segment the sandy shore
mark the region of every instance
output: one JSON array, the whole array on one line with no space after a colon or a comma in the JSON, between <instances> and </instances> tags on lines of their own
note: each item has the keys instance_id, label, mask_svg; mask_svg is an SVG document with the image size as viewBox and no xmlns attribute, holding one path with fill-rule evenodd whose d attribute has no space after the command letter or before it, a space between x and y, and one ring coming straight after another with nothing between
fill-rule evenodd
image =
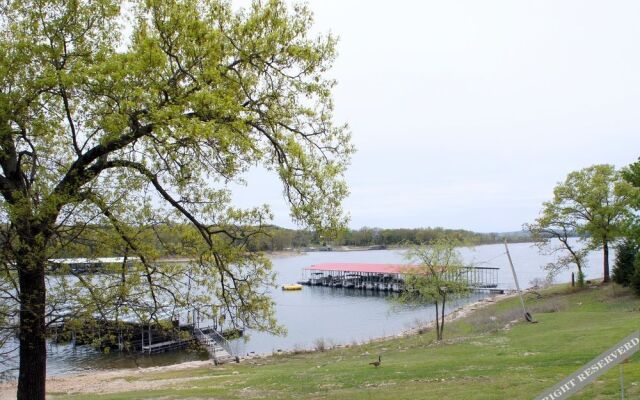
<instances>
[{"instance_id":1,"label":"sandy shore","mask_svg":"<svg viewBox=\"0 0 640 400\"><path fill-rule=\"evenodd\" d=\"M143 376L152 373L168 371L175 371L195 368L212 365L211 361L193 361L167 366L132 369L124 369L96 371L52 377L47 377L47 393L113 393L127 391L154 389L170 386L177 381L187 382L190 378L174 379L169 379L161 381L145 381ZM16 398L16 382L0 383L0 400L12 400ZM133 381L128 381L132 378L138 378Z\"/></svg>"},{"instance_id":2,"label":"sandy shore","mask_svg":"<svg viewBox=\"0 0 640 400\"><path fill-rule=\"evenodd\" d=\"M65 393L69 394L92 393L112 393L152 389L160 389L164 387L169 387L177 383L208 378L196 377L190 377L161 380L144 380L145 375L163 372L185 370L207 366L214 368L225 368L224 365L214 367L211 361L193 361L173 365L143 368L93 371L47 378L47 391L51 393ZM463 318L477 310L484 308L498 301L515 296L515 294L505 294L486 298L466 305L457 309L445 316L445 320L447 323ZM376 338L375 342L417 334L421 330L432 328L435 324L435 320L428 324L403 331L397 334ZM0 400L15 400L16 382L0 383ZM251 356L251 359L269 357L270 354ZM345 347L351 345L339 345L335 347ZM242 361L248 361L245 357ZM288 352L278 353L285 354Z\"/></svg>"}]
</instances>

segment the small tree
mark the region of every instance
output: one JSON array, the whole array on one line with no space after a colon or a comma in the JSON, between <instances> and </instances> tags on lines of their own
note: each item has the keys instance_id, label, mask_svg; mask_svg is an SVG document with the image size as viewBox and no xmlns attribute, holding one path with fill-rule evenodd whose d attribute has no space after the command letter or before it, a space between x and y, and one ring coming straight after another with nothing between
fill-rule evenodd
<instances>
[{"instance_id":1,"label":"small tree","mask_svg":"<svg viewBox=\"0 0 640 400\"><path fill-rule=\"evenodd\" d=\"M434 304L436 313L436 329L437 339L442 341L445 321L445 307L447 300L457 297L469 291L467 282L464 278L463 264L456 248L460 243L448 237L440 237L428 244L414 247L407 253L407 260L414 265L408 266L405 275L405 290L400 297L400 302L421 304L430 302Z\"/></svg>"},{"instance_id":2,"label":"small tree","mask_svg":"<svg viewBox=\"0 0 640 400\"><path fill-rule=\"evenodd\" d=\"M533 239L541 254L557 256L556 260L545 265L544 268L547 272L548 280L552 280L555 276L563 270L569 269L573 266L577 267L578 287L584 287L584 274L583 269L586 265L586 256L589 250L587 247L580 248L571 242L570 238L575 234L575 226L571 225L568 221L563 221L559 214L557 208L550 205L543 210L542 216L538 218L534 224L525 224L524 228L531 233Z\"/></svg>"},{"instance_id":3,"label":"small tree","mask_svg":"<svg viewBox=\"0 0 640 400\"><path fill-rule=\"evenodd\" d=\"M638 247L636 243L629 239L624 239L616 248L616 258L613 270L613 281L624 286L629 286L633 275L635 267L634 263L638 253Z\"/></svg>"}]
</instances>

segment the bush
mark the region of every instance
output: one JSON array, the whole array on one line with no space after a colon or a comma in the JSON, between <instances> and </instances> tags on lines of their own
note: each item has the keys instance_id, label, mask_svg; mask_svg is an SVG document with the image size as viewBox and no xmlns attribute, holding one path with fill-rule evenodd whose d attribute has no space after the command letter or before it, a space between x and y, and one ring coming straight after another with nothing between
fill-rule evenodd
<instances>
[{"instance_id":1,"label":"bush","mask_svg":"<svg viewBox=\"0 0 640 400\"><path fill-rule=\"evenodd\" d=\"M550 286L553 282L553 276L549 274L548 274L546 278L536 278L532 280L529 282L529 286L534 289L544 289Z\"/></svg>"},{"instance_id":2,"label":"bush","mask_svg":"<svg viewBox=\"0 0 640 400\"><path fill-rule=\"evenodd\" d=\"M580 270L579 270L577 275L577 279L576 286L580 288L584 288L585 286L585 277L584 273Z\"/></svg>"},{"instance_id":3,"label":"bush","mask_svg":"<svg viewBox=\"0 0 640 400\"><path fill-rule=\"evenodd\" d=\"M636 294L640 296L640 253L638 253L635 258L634 263L634 270L630 278L629 286L633 289Z\"/></svg>"},{"instance_id":4,"label":"bush","mask_svg":"<svg viewBox=\"0 0 640 400\"><path fill-rule=\"evenodd\" d=\"M613 281L624 286L629 286L632 282L633 277L637 270L636 266L637 262L635 262L638 257L638 246L631 239L625 239L621 244L617 246L615 263L613 268L612 275Z\"/></svg>"},{"instance_id":5,"label":"bush","mask_svg":"<svg viewBox=\"0 0 640 400\"><path fill-rule=\"evenodd\" d=\"M326 341L322 338L319 338L315 340L314 345L314 349L317 351L323 352L327 349L327 345Z\"/></svg>"}]
</instances>

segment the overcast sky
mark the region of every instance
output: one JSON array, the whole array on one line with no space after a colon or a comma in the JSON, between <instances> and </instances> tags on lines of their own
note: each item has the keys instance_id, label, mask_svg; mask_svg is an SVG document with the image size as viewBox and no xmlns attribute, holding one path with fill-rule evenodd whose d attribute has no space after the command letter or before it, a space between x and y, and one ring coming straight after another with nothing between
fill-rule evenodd
<instances>
[{"instance_id":1,"label":"overcast sky","mask_svg":"<svg viewBox=\"0 0 640 400\"><path fill-rule=\"evenodd\" d=\"M352 192L344 205L351 216L350 227L445 227L487 232L518 230L537 216L542 202L550 198L554 186L570 172L597 163L611 163L621 168L640 157L640 1L476 1L395 1L313 0L308 2L316 17L315 32L331 32L339 36L338 57L331 74L337 79L335 121L349 123L357 150L346 178ZM235 194L236 204L247 206L269 203L272 207L277 225L292 227L278 181L257 171L249 176L249 185Z\"/></svg>"}]
</instances>

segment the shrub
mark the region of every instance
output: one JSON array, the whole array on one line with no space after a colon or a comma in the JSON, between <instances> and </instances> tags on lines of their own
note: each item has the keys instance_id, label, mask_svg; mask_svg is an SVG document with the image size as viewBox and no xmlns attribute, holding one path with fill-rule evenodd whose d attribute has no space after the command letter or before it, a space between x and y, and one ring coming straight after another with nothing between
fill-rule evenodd
<instances>
[{"instance_id":1,"label":"shrub","mask_svg":"<svg viewBox=\"0 0 640 400\"><path fill-rule=\"evenodd\" d=\"M585 277L584 273L580 270L579 270L577 275L577 279L576 286L580 288L584 288L585 286Z\"/></svg>"},{"instance_id":2,"label":"shrub","mask_svg":"<svg viewBox=\"0 0 640 400\"><path fill-rule=\"evenodd\" d=\"M636 269L635 261L638 254L638 245L629 239L625 239L621 244L617 246L616 253L616 257L612 273L612 277L613 281L624 286L629 286Z\"/></svg>"},{"instance_id":3,"label":"shrub","mask_svg":"<svg viewBox=\"0 0 640 400\"><path fill-rule=\"evenodd\" d=\"M630 278L629 286L631 286L631 287L637 295L640 295L640 253L636 255L634 262L634 270Z\"/></svg>"},{"instance_id":4,"label":"shrub","mask_svg":"<svg viewBox=\"0 0 640 400\"><path fill-rule=\"evenodd\" d=\"M531 288L538 289L543 289L549 287L553 282L553 276L549 273L546 278L536 278L530 281L529 284Z\"/></svg>"},{"instance_id":5,"label":"shrub","mask_svg":"<svg viewBox=\"0 0 640 400\"><path fill-rule=\"evenodd\" d=\"M314 349L317 351L323 352L327 349L327 345L326 341L322 338L319 338L315 340L314 345Z\"/></svg>"}]
</instances>

